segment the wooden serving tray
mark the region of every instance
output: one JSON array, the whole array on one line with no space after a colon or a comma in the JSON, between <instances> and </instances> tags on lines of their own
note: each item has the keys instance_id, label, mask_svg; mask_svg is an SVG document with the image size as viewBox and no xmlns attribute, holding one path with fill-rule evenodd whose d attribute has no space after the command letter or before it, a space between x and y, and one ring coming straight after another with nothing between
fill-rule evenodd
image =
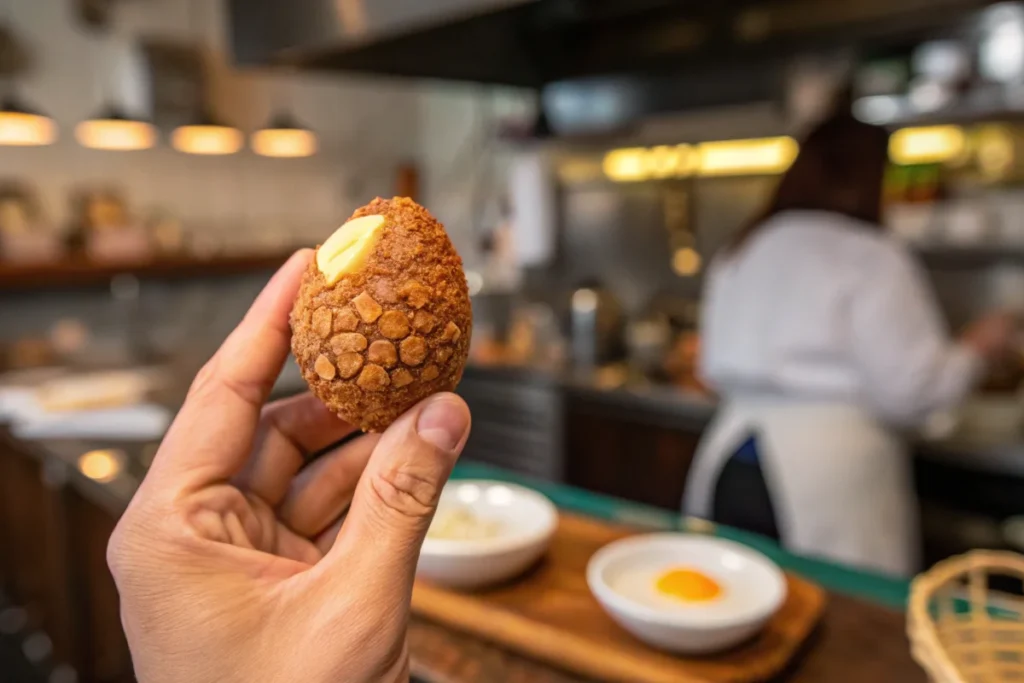
<instances>
[{"instance_id":1,"label":"wooden serving tray","mask_svg":"<svg viewBox=\"0 0 1024 683\"><path fill-rule=\"evenodd\" d=\"M769 679L779 673L792 658L818 622L825 605L825 592L818 586L787 573L788 593L786 602L761 633L743 645L721 654L701 657L679 657L660 652L641 643L611 620L592 596L586 584L585 569L592 554L606 543L637 532L591 519L563 514L550 550L544 560L528 574L506 585L471 593L458 593L417 580L411 602L414 614L499 644L513 651L597 680L636 683L747 683Z\"/></svg>"}]
</instances>

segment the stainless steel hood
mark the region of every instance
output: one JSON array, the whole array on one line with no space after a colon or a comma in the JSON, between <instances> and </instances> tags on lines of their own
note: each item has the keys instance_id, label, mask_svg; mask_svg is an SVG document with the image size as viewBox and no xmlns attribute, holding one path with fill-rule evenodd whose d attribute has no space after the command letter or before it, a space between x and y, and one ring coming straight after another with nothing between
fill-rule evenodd
<instances>
[{"instance_id":1,"label":"stainless steel hood","mask_svg":"<svg viewBox=\"0 0 1024 683\"><path fill-rule=\"evenodd\" d=\"M229 0L231 39L235 60L244 66L280 63L323 69L335 69L410 76L452 78L458 80L490 80L494 74L488 71L496 59L507 63L503 68L519 74L527 65L510 63L507 58L515 54L514 37L499 35L521 8L536 4L539 0ZM467 53L479 54L478 60L463 60ZM514 80L533 80L523 73ZM453 62L450 71L444 65Z\"/></svg>"},{"instance_id":2,"label":"stainless steel hood","mask_svg":"<svg viewBox=\"0 0 1024 683\"><path fill-rule=\"evenodd\" d=\"M229 0L234 57L243 65L290 63L307 68L506 84L539 88L553 82L619 73L652 73L762 63L796 52L935 34L964 20L970 11L989 2L985 0Z\"/></svg>"}]
</instances>

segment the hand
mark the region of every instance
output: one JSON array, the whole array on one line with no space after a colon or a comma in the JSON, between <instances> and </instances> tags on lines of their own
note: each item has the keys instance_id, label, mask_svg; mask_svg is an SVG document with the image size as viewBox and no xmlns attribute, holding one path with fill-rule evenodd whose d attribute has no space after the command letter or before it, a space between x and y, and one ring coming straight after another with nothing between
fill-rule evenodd
<instances>
[{"instance_id":1,"label":"hand","mask_svg":"<svg viewBox=\"0 0 1024 683\"><path fill-rule=\"evenodd\" d=\"M413 408L381 435L365 435L334 449L303 470L304 459L354 431L309 394L263 406L290 348L289 312L312 251L300 251L277 273L221 348L198 374L146 477L111 538L107 557L121 596L121 615L140 683L404 681L408 679L408 655L405 642L415 565L440 492L468 435L471 417L463 401L451 394L435 395Z\"/></svg>"},{"instance_id":2,"label":"hand","mask_svg":"<svg viewBox=\"0 0 1024 683\"><path fill-rule=\"evenodd\" d=\"M995 312L982 317L970 324L961 337L963 343L991 362L997 360L1008 352L1013 342L1018 321L1015 315L1005 312Z\"/></svg>"}]
</instances>

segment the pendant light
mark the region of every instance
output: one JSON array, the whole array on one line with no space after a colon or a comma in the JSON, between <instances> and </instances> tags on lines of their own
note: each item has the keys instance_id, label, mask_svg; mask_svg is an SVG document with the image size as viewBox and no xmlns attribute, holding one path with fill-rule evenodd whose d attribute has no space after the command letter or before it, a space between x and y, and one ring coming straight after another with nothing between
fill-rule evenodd
<instances>
[{"instance_id":1,"label":"pendant light","mask_svg":"<svg viewBox=\"0 0 1024 683\"><path fill-rule=\"evenodd\" d=\"M13 93L8 93L0 102L0 146L40 146L52 144L57 139L57 126L52 119L33 110L18 100Z\"/></svg>"},{"instance_id":2,"label":"pendant light","mask_svg":"<svg viewBox=\"0 0 1024 683\"><path fill-rule=\"evenodd\" d=\"M171 144L177 150L184 153L202 155L229 155L238 152L244 143L244 137L241 131L218 120L207 103L193 121L174 130L171 137ZM202 25L198 20L196 9L196 0L190 0L188 7L190 24L194 36L201 36Z\"/></svg>"},{"instance_id":3,"label":"pendant light","mask_svg":"<svg viewBox=\"0 0 1024 683\"><path fill-rule=\"evenodd\" d=\"M289 69L280 74L282 82L277 91L276 115L272 117L268 125L252 135L251 146L254 152L262 156L284 158L308 157L316 153L318 146L317 137L312 131L299 124L289 110L286 104L290 91L294 92L288 80L295 72Z\"/></svg>"},{"instance_id":4,"label":"pendant light","mask_svg":"<svg viewBox=\"0 0 1024 683\"><path fill-rule=\"evenodd\" d=\"M253 151L261 156L290 158L307 157L316 153L318 146L317 137L312 131L298 124L294 118L287 114L279 114L273 118L268 126L252 134L251 144Z\"/></svg>"},{"instance_id":5,"label":"pendant light","mask_svg":"<svg viewBox=\"0 0 1024 683\"><path fill-rule=\"evenodd\" d=\"M15 44L14 31L9 28L4 29L4 25L10 25L10 8L7 2L0 1L0 43L5 49L0 55L0 75L7 73L9 81L0 98L0 145L9 146L37 146L53 144L57 137L57 126L52 119L34 110L16 97L13 85L13 74L20 66Z\"/></svg>"},{"instance_id":6,"label":"pendant light","mask_svg":"<svg viewBox=\"0 0 1024 683\"><path fill-rule=\"evenodd\" d=\"M119 37L115 35L96 42L96 81L97 99L105 103L95 115L80 122L75 129L75 136L79 143L85 147L98 150L121 151L145 150L153 147L157 139L156 128L146 121L128 114L127 110L141 111L145 107L141 94L146 92L146 74L138 50L130 39Z\"/></svg>"},{"instance_id":7,"label":"pendant light","mask_svg":"<svg viewBox=\"0 0 1024 683\"><path fill-rule=\"evenodd\" d=\"M88 148L101 150L122 151L144 150L154 147L157 137L155 127L147 122L127 116L116 107L111 106L96 116L78 123L75 130L75 136L79 143Z\"/></svg>"},{"instance_id":8,"label":"pendant light","mask_svg":"<svg viewBox=\"0 0 1024 683\"><path fill-rule=\"evenodd\" d=\"M217 120L210 112L206 111L189 124L180 126L173 131L171 139L172 146L177 150L184 153L200 155L229 155L238 152L242 147L244 140L242 132Z\"/></svg>"}]
</instances>

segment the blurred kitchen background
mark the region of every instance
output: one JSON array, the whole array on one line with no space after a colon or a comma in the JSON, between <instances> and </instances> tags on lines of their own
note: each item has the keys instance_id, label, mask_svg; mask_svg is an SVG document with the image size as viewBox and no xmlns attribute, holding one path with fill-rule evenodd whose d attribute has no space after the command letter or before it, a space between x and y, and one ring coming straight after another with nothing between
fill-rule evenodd
<instances>
[{"instance_id":1,"label":"blurred kitchen background","mask_svg":"<svg viewBox=\"0 0 1024 683\"><path fill-rule=\"evenodd\" d=\"M44 386L49 410L23 411L0 402L16 439L51 438L106 431L60 410L124 404L127 397L175 395L231 329L275 267L299 246L313 246L373 196L412 195L442 220L465 261L475 315L471 366L460 389L474 409L474 431L466 457L668 509L678 509L694 447L716 404L694 373L702 273L713 254L758 209L798 150L796 137L834 102L894 131L886 187L886 221L926 263L953 329L995 305L1024 310L1024 3L957 0L734 0L702 3L645 0L0 0L0 359L9 393ZM1024 362L1019 358L994 374L958 414L938 415L913 439L928 561L973 547L1024 547ZM140 413L127 439L161 433L168 414ZM289 364L277 392L298 392L302 381ZM108 476L110 463L94 462L93 475Z\"/></svg>"}]
</instances>

